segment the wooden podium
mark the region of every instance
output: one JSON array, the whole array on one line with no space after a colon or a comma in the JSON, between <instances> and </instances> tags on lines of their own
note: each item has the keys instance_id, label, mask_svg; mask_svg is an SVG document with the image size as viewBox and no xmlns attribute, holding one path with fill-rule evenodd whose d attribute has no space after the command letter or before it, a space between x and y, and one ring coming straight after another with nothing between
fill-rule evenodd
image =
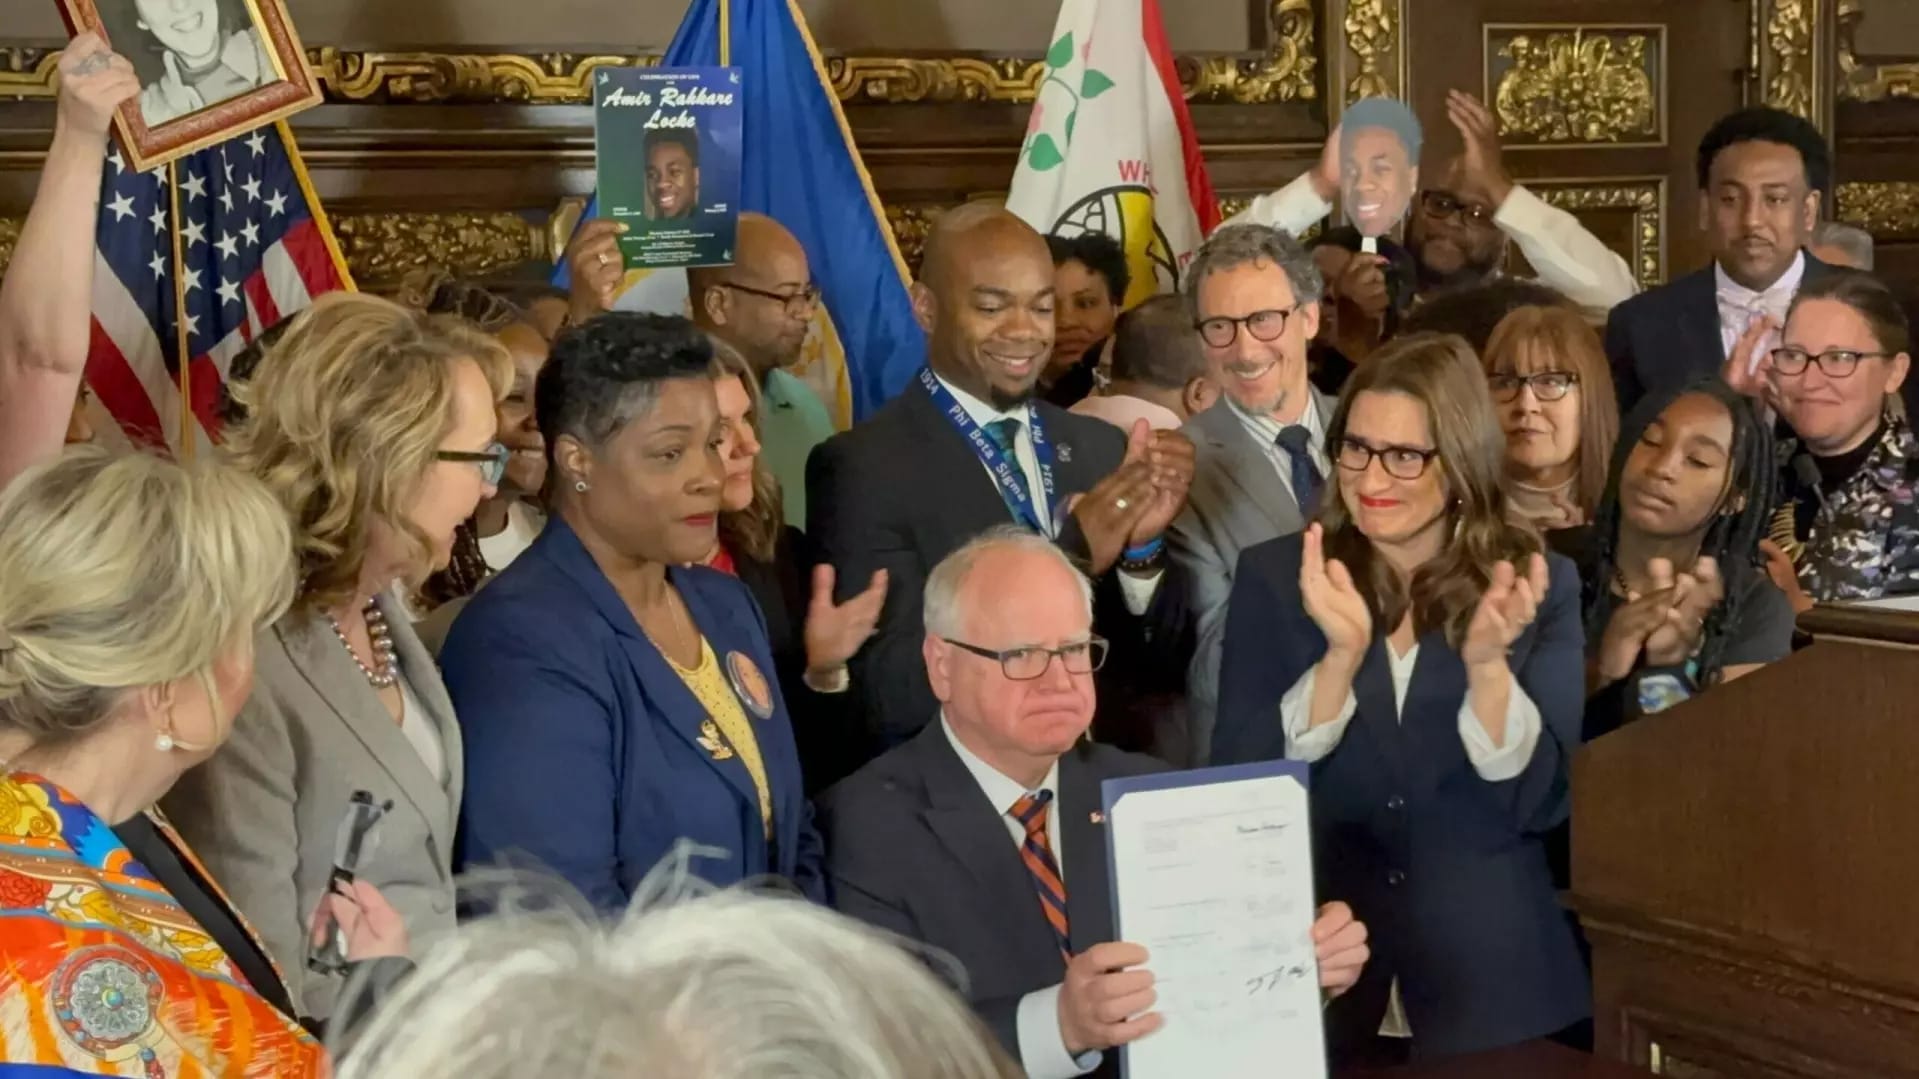
<instances>
[{"instance_id":1,"label":"wooden podium","mask_svg":"<svg viewBox=\"0 0 1919 1079\"><path fill-rule=\"evenodd\" d=\"M1799 623L1815 642L1784 661L1596 741L1581 751L1573 766L1573 900L1593 948L1596 1045L1600 1055L1685 1079L1881 1079L1919 1075L1919 614L1832 606L1811 611Z\"/></svg>"}]
</instances>

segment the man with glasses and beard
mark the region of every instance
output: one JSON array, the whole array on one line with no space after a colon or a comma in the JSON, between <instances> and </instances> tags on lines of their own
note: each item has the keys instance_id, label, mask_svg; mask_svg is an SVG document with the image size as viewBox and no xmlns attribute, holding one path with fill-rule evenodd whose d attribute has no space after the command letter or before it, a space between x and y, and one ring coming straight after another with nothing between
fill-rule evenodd
<instances>
[{"instance_id":1,"label":"man with glasses and beard","mask_svg":"<svg viewBox=\"0 0 1919 1079\"><path fill-rule=\"evenodd\" d=\"M1209 377L1221 394L1218 402L1186 425L1198 454L1187 508L1174 522L1169 538L1174 562L1185 571L1199 639L1187 673L1190 739L1188 764L1207 764L1213 732L1226 605L1241 550L1302 529L1311 517L1329 465L1324 448L1325 427L1333 402L1308 383L1307 349L1319 326L1322 280L1313 258L1289 234L1257 224L1222 227L1201 248L1183 276L1187 310L1204 351Z\"/></svg>"},{"instance_id":2,"label":"man with glasses and beard","mask_svg":"<svg viewBox=\"0 0 1919 1079\"><path fill-rule=\"evenodd\" d=\"M1511 244L1516 243L1541 282L1570 299L1594 322L1603 321L1610 309L1637 293L1637 284L1630 266L1569 213L1550 206L1506 171L1494 117L1481 101L1464 92L1451 91L1447 106L1448 116L1464 142L1464 152L1439 171L1440 180L1418 192L1405 231L1405 245L1416 263L1415 304L1444 292L1486 284L1501 277ZM1275 194L1260 197L1229 224L1261 223L1298 235L1330 212L1340 185L1339 132L1335 131L1315 167ZM1377 310L1389 287L1385 261L1378 256L1332 252L1321 264L1327 280L1327 299L1341 301L1342 310Z\"/></svg>"},{"instance_id":3,"label":"man with glasses and beard","mask_svg":"<svg viewBox=\"0 0 1919 1079\"><path fill-rule=\"evenodd\" d=\"M1101 688L1117 706L1165 689L1141 683L1163 669L1187 623L1181 574L1166 565L1162 535L1184 504L1193 469L1193 446L1179 431L1153 432L1143 419L1128 433L1035 399L1035 387L1053 347L1056 276L1047 243L1035 230L1000 207L974 202L943 215L927 246L921 278L912 289L915 312L928 337L927 365L905 392L855 428L829 439L814 451L807 469L808 532L821 561L834 566L842 603L883 568L890 583L877 631L851 662L851 692L873 738L868 754L909 739L939 713L926 679L920 628L922 584L938 561L986 529L1010 522L1050 538L1083 563L1097 583L1097 629L1113 642L1115 660ZM1106 711L1095 725L1094 736L1123 748L1149 748L1153 715Z\"/></svg>"}]
</instances>

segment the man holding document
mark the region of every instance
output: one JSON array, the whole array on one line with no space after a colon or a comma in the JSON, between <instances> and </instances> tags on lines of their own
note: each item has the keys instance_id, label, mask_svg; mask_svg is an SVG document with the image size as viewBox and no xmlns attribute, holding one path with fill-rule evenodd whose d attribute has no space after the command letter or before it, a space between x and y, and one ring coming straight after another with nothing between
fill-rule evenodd
<instances>
[{"instance_id":1,"label":"man holding document","mask_svg":"<svg viewBox=\"0 0 1919 1079\"><path fill-rule=\"evenodd\" d=\"M1085 740L1096 705L1092 675L1105 657L1106 643L1091 633L1091 585L1053 543L1031 532L1002 527L980 536L940 562L925 585L923 654L941 718L831 790L822 803L838 908L851 915L949 954L964 967L963 993L1033 1079L1117 1071L1117 1054L1105 1053L1161 1029L1150 956L1138 944L1116 941L1101 807L1101 781L1165 770L1164 763ZM1323 906L1311 928L1321 985L1333 995L1355 984L1368 955L1365 929L1342 902Z\"/></svg>"}]
</instances>

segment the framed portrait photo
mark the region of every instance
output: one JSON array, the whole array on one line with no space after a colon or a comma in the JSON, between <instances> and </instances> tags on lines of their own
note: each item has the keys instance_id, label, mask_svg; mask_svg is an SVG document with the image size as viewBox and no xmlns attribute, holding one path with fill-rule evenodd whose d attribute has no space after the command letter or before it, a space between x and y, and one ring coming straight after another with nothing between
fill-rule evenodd
<instances>
[{"instance_id":1,"label":"framed portrait photo","mask_svg":"<svg viewBox=\"0 0 1919 1079\"><path fill-rule=\"evenodd\" d=\"M142 171L231 138L320 103L322 96L283 0L56 0L71 35L92 29L115 51L132 62L142 91L119 109L115 120L129 168Z\"/></svg>"}]
</instances>

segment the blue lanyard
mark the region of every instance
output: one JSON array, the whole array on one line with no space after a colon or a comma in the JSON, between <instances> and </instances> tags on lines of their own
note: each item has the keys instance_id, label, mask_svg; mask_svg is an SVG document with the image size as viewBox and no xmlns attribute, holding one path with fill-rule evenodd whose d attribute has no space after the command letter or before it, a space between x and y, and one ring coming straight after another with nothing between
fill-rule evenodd
<instances>
[{"instance_id":1,"label":"blue lanyard","mask_svg":"<svg viewBox=\"0 0 1919 1079\"><path fill-rule=\"evenodd\" d=\"M991 472L1009 509L1019 522L1044 535L1051 535L1046 518L1040 516L1031 497L1025 477L1017 461L1008 459L972 418L964 407L927 367L919 371L919 382L936 406L967 441L975 453ZM1056 491L1053 454L1036 409L1028 408L1027 428L1032 441L1046 505L1049 511L1053 508Z\"/></svg>"}]
</instances>

